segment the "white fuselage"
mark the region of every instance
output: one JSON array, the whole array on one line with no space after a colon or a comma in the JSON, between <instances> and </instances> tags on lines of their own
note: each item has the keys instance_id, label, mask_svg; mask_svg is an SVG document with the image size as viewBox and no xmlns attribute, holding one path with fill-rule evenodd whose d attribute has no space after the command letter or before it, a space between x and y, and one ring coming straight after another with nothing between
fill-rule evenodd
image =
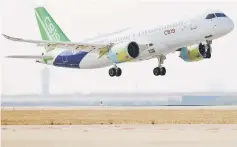
<instances>
[{"instance_id":1,"label":"white fuselage","mask_svg":"<svg viewBox=\"0 0 237 147\"><path fill-rule=\"evenodd\" d=\"M208 40L213 40L221 37L227 34L233 30L234 26L233 22L227 17L216 17L212 19L206 19L207 13L204 14L189 20L185 21L181 21L166 25L160 26L152 26L136 28L130 28L122 31L109 34L83 41L86 43L111 43L118 44L124 42L130 41L134 41L138 43L151 43L153 44L152 48L148 47L140 53L138 58L134 59L133 61L147 60L148 59L154 58L160 55L166 55L180 48L188 46L202 42ZM98 53L93 51L86 54L83 58L80 63L80 68L88 69L93 68L99 68L109 66L113 64L110 59L105 56L98 58ZM153 49L153 52L150 52L150 48Z\"/></svg>"}]
</instances>

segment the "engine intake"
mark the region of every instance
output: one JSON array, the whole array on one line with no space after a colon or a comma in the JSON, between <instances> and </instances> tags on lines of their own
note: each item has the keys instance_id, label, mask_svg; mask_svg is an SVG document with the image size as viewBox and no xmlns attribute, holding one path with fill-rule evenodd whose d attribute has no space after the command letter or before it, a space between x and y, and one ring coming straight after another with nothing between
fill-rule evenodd
<instances>
[{"instance_id":1,"label":"engine intake","mask_svg":"<svg viewBox=\"0 0 237 147\"><path fill-rule=\"evenodd\" d=\"M116 44L116 45L112 47L108 54L108 57L115 63L120 63L124 62L129 61L138 57L140 52L140 50L139 45L135 42L124 42L122 43Z\"/></svg>"},{"instance_id":2,"label":"engine intake","mask_svg":"<svg viewBox=\"0 0 237 147\"><path fill-rule=\"evenodd\" d=\"M128 47L127 51L128 49L128 54L133 58L134 58L138 57L139 53L139 47L137 43L133 42L132 42L130 43L129 43Z\"/></svg>"}]
</instances>

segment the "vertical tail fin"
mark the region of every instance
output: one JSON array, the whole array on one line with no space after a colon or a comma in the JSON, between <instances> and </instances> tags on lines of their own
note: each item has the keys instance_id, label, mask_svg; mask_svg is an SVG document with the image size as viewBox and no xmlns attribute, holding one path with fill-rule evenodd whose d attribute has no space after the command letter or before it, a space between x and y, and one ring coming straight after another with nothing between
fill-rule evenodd
<instances>
[{"instance_id":1,"label":"vertical tail fin","mask_svg":"<svg viewBox=\"0 0 237 147\"><path fill-rule=\"evenodd\" d=\"M61 29L50 15L44 7L39 7L35 8L35 14L39 28L41 35L41 36L43 40L56 41L70 41L67 37L63 32Z\"/></svg>"}]
</instances>

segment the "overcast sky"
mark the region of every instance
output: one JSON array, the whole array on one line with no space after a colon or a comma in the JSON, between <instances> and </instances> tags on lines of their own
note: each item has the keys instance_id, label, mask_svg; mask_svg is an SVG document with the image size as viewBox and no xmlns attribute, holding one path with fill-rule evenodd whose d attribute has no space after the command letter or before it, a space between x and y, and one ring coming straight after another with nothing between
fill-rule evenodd
<instances>
[{"instance_id":1,"label":"overcast sky","mask_svg":"<svg viewBox=\"0 0 237 147\"><path fill-rule=\"evenodd\" d=\"M2 32L17 37L36 39L41 39L34 13L34 7L41 5L45 6L46 8L63 30L72 41L78 41L104 33L138 25L161 24L191 17L210 9L220 10L227 14L237 25L237 1L223 1L212 0L183 2L179 0L174 1L142 0L63 0L47 0L43 2L39 0L2 0L1 9L2 18L1 23ZM237 42L237 34L236 29L233 32L222 38L213 41L213 53L211 59L195 63L187 63L180 59L177 54L172 54L168 55L164 65L168 71L165 77L157 77L153 75L153 68L157 66L157 59L142 62L125 64L118 65L123 71L122 77L116 78L112 78L107 74L110 67L99 69L88 70L70 69L48 66L50 70L50 93L97 92L151 92L207 91L214 90L237 91L237 50L236 46ZM37 93L41 93L41 71L48 65L38 64L33 60L13 59L4 59L3 57L7 55L20 54L40 54L44 49L31 44L13 42L7 40L1 36L1 64L2 90L4 94L14 94Z\"/></svg>"}]
</instances>

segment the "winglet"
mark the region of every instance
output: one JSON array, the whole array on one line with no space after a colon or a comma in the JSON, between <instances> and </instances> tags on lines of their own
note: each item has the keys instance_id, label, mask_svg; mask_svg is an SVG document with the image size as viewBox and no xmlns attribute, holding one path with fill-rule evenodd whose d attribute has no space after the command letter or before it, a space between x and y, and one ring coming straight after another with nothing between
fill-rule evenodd
<instances>
[{"instance_id":1,"label":"winglet","mask_svg":"<svg viewBox=\"0 0 237 147\"><path fill-rule=\"evenodd\" d=\"M2 34L5 38L13 41L19 41L23 39L17 38L16 38L9 36L5 34Z\"/></svg>"},{"instance_id":2,"label":"winglet","mask_svg":"<svg viewBox=\"0 0 237 147\"><path fill-rule=\"evenodd\" d=\"M8 38L10 37L5 34L1 34L7 39L10 39Z\"/></svg>"}]
</instances>

